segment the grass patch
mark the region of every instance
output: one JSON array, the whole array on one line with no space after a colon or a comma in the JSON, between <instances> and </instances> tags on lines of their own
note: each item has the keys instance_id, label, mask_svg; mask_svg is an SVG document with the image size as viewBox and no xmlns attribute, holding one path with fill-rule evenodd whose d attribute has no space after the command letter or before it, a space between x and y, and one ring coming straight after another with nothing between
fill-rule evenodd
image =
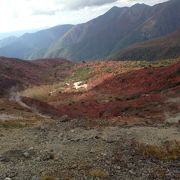
<instances>
[{"instance_id":1,"label":"grass patch","mask_svg":"<svg viewBox=\"0 0 180 180\"><path fill-rule=\"evenodd\" d=\"M26 124L28 123L20 122L9 121L5 122L0 122L0 128L12 129L15 128L24 128L30 125Z\"/></svg>"},{"instance_id":2,"label":"grass patch","mask_svg":"<svg viewBox=\"0 0 180 180\"><path fill-rule=\"evenodd\" d=\"M132 100L137 99L141 97L141 93L136 93L138 94L132 94L132 95L127 97L126 100Z\"/></svg>"},{"instance_id":3,"label":"grass patch","mask_svg":"<svg viewBox=\"0 0 180 180\"><path fill-rule=\"evenodd\" d=\"M30 97L34 99L37 99L46 101L48 99L49 93L49 92L53 91L53 86L51 85L43 85L41 86L35 86L27 89L22 92L20 92L20 95L23 96Z\"/></svg>"},{"instance_id":4,"label":"grass patch","mask_svg":"<svg viewBox=\"0 0 180 180\"><path fill-rule=\"evenodd\" d=\"M168 142L161 146L155 145L146 145L142 144L139 146L139 150L140 154L141 154L145 157L152 157L162 160L176 160L180 159L180 143L179 143L175 141L170 141L172 142Z\"/></svg>"},{"instance_id":5,"label":"grass patch","mask_svg":"<svg viewBox=\"0 0 180 180\"><path fill-rule=\"evenodd\" d=\"M24 90L25 91L20 92L19 95L22 96L29 97L35 99L37 99L43 101L48 101L52 91L52 95L56 94L64 90L64 84L62 83L55 83L57 84L44 85L38 86L34 86Z\"/></svg>"},{"instance_id":6,"label":"grass patch","mask_svg":"<svg viewBox=\"0 0 180 180\"><path fill-rule=\"evenodd\" d=\"M109 173L107 171L98 169L92 169L88 171L87 176L95 178L97 177L102 178L108 177L109 175Z\"/></svg>"},{"instance_id":7,"label":"grass patch","mask_svg":"<svg viewBox=\"0 0 180 180\"><path fill-rule=\"evenodd\" d=\"M108 73L112 73L113 71L111 67L108 67L108 69L107 67L105 71Z\"/></svg>"},{"instance_id":8,"label":"grass patch","mask_svg":"<svg viewBox=\"0 0 180 180\"><path fill-rule=\"evenodd\" d=\"M67 78L66 81L86 81L90 78L91 78L93 74L92 75L92 71L90 67L86 66L85 67L81 67L76 70L73 74L73 75Z\"/></svg>"},{"instance_id":9,"label":"grass patch","mask_svg":"<svg viewBox=\"0 0 180 180\"><path fill-rule=\"evenodd\" d=\"M41 177L40 180L56 180L56 178L52 176L43 176L45 177Z\"/></svg>"},{"instance_id":10,"label":"grass patch","mask_svg":"<svg viewBox=\"0 0 180 180\"><path fill-rule=\"evenodd\" d=\"M137 61L137 66L140 67L148 68L149 67L157 67L168 66L175 63L179 61L178 57L177 59L171 59L163 60L151 61L153 62L149 61Z\"/></svg>"}]
</instances>

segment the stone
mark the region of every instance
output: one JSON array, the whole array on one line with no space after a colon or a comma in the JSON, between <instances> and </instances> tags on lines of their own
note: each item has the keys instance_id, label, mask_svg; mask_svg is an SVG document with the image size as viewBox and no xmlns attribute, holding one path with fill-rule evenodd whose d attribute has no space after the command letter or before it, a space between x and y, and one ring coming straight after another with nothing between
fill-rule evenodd
<instances>
[{"instance_id":1,"label":"stone","mask_svg":"<svg viewBox=\"0 0 180 180\"><path fill-rule=\"evenodd\" d=\"M25 158L30 158L30 153L28 152L24 152L23 155Z\"/></svg>"},{"instance_id":2,"label":"stone","mask_svg":"<svg viewBox=\"0 0 180 180\"><path fill-rule=\"evenodd\" d=\"M38 180L40 179L36 176L34 176L30 179L33 180Z\"/></svg>"},{"instance_id":3,"label":"stone","mask_svg":"<svg viewBox=\"0 0 180 180\"><path fill-rule=\"evenodd\" d=\"M71 167L71 169L76 169L78 167L77 164L73 164Z\"/></svg>"},{"instance_id":4,"label":"stone","mask_svg":"<svg viewBox=\"0 0 180 180\"><path fill-rule=\"evenodd\" d=\"M0 162L8 162L8 159L4 156L0 155Z\"/></svg>"},{"instance_id":5,"label":"stone","mask_svg":"<svg viewBox=\"0 0 180 180\"><path fill-rule=\"evenodd\" d=\"M31 151L34 150L34 149L35 148L31 147L27 150Z\"/></svg>"},{"instance_id":6,"label":"stone","mask_svg":"<svg viewBox=\"0 0 180 180\"><path fill-rule=\"evenodd\" d=\"M121 167L119 166L114 167L119 170L121 170Z\"/></svg>"},{"instance_id":7,"label":"stone","mask_svg":"<svg viewBox=\"0 0 180 180\"><path fill-rule=\"evenodd\" d=\"M105 138L105 141L108 143L112 143L116 142L116 139L112 137L109 137Z\"/></svg>"},{"instance_id":8,"label":"stone","mask_svg":"<svg viewBox=\"0 0 180 180\"><path fill-rule=\"evenodd\" d=\"M41 154L40 159L39 157L40 161L48 161L54 159L54 155L53 154L48 152L43 152L45 153Z\"/></svg>"}]
</instances>

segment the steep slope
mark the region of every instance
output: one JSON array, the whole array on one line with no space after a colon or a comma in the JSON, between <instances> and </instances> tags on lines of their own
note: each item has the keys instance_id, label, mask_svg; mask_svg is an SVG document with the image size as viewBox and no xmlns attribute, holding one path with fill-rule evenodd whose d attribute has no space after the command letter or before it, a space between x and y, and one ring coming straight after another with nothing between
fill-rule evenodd
<instances>
[{"instance_id":1,"label":"steep slope","mask_svg":"<svg viewBox=\"0 0 180 180\"><path fill-rule=\"evenodd\" d=\"M172 0L167 2L153 6L151 9L152 9L153 15L148 18L145 22L135 29L121 40L114 48L112 52L112 53L123 48L125 48L135 43L149 40L163 36L173 32L179 29L180 27L180 1L178 0Z\"/></svg>"},{"instance_id":2,"label":"steep slope","mask_svg":"<svg viewBox=\"0 0 180 180\"><path fill-rule=\"evenodd\" d=\"M180 57L180 30L178 31L177 31L164 37L153 40L151 40L140 43L135 44L131 46L130 47L115 53L110 57L110 59L121 60L149 60L166 59Z\"/></svg>"},{"instance_id":3,"label":"steep slope","mask_svg":"<svg viewBox=\"0 0 180 180\"><path fill-rule=\"evenodd\" d=\"M44 54L53 41L57 39L56 38L63 36L72 26L73 25L61 25L52 28L36 32L37 33L27 33L20 37L12 43L4 47L0 48L0 54L1 56L14 57L22 59L36 59L42 57L43 57Z\"/></svg>"},{"instance_id":4,"label":"steep slope","mask_svg":"<svg viewBox=\"0 0 180 180\"><path fill-rule=\"evenodd\" d=\"M70 62L66 60L62 59L51 59L32 61L26 61L18 59L12 59L8 58L0 57L0 96L6 94L8 94L10 89L15 86L19 88L21 88L25 86L34 85L46 84L48 83L50 84L57 81L60 81L60 78L63 78L70 74L69 73L70 69L73 64ZM58 79L57 77L58 74Z\"/></svg>"},{"instance_id":5,"label":"steep slope","mask_svg":"<svg viewBox=\"0 0 180 180\"><path fill-rule=\"evenodd\" d=\"M129 8L128 7L122 8L115 7L113 8L105 14L99 17L84 24L78 25L74 27L63 36L59 38L56 42L52 44L48 51L45 55L45 57L64 57L68 59L74 60L93 59L99 59L106 58L118 50L129 46L137 42L141 42L147 40L153 39L167 34L177 30L180 26L180 0L172 0L167 2L156 5L151 7L143 4L137 4Z\"/></svg>"},{"instance_id":6,"label":"steep slope","mask_svg":"<svg viewBox=\"0 0 180 180\"><path fill-rule=\"evenodd\" d=\"M131 8L126 7L122 8L115 7L113 8L105 14L99 17L84 24L78 25L73 28L61 38L51 46L48 52L45 57L54 57L59 56L65 57L69 59L75 60L82 59L97 59L106 57L110 53L112 49L126 34L131 32L131 30L138 26L143 22L144 22L150 12L149 13L150 7L144 4L142 5L134 6Z\"/></svg>"}]
</instances>

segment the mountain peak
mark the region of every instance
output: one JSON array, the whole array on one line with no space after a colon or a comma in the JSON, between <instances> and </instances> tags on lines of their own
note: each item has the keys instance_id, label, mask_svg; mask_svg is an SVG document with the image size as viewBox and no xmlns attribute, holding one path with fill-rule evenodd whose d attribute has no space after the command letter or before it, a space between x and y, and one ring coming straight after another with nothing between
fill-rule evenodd
<instances>
[{"instance_id":1,"label":"mountain peak","mask_svg":"<svg viewBox=\"0 0 180 180\"><path fill-rule=\"evenodd\" d=\"M116 6L114 6L107 12L115 12L119 11L120 8Z\"/></svg>"},{"instance_id":2,"label":"mountain peak","mask_svg":"<svg viewBox=\"0 0 180 180\"><path fill-rule=\"evenodd\" d=\"M108 11L106 11L108 12L104 14L111 14L118 13L123 10L129 7L120 7L114 6Z\"/></svg>"},{"instance_id":3,"label":"mountain peak","mask_svg":"<svg viewBox=\"0 0 180 180\"><path fill-rule=\"evenodd\" d=\"M149 7L149 5L142 3L137 3L133 5L132 8L138 8Z\"/></svg>"},{"instance_id":4,"label":"mountain peak","mask_svg":"<svg viewBox=\"0 0 180 180\"><path fill-rule=\"evenodd\" d=\"M115 6L114 6L110 9L113 10L119 9L119 7Z\"/></svg>"}]
</instances>

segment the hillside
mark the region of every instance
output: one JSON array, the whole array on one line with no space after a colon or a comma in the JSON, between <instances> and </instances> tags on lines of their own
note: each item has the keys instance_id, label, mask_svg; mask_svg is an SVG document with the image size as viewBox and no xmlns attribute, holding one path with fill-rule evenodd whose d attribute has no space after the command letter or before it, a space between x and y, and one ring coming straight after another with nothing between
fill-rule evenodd
<instances>
[{"instance_id":1,"label":"hillside","mask_svg":"<svg viewBox=\"0 0 180 180\"><path fill-rule=\"evenodd\" d=\"M131 46L127 48L115 53L109 57L110 59L121 60L153 60L164 59L175 58L180 57L180 31L177 31L173 33L163 37L154 40L146 41L142 43L138 43Z\"/></svg>"},{"instance_id":2,"label":"hillside","mask_svg":"<svg viewBox=\"0 0 180 180\"><path fill-rule=\"evenodd\" d=\"M113 50L113 52L121 49L138 42L141 42L149 40L163 36L175 31L179 29L180 25L180 20L179 22L180 16L179 10L180 8L180 1L178 0L171 0L164 3L158 4L154 6L151 8L152 12L152 15L138 27L137 28L132 30L132 32L122 39Z\"/></svg>"},{"instance_id":3,"label":"hillside","mask_svg":"<svg viewBox=\"0 0 180 180\"><path fill-rule=\"evenodd\" d=\"M121 8L115 7L113 8L103 15L86 23L75 26L71 29L63 36L53 43L44 57L64 57L68 59L76 61L86 59L102 59L106 58L112 54L116 51L129 46L135 43L157 38L177 30L180 26L180 0L173 0L164 3L153 6L148 6L144 4L137 4L131 7L127 7Z\"/></svg>"},{"instance_id":4,"label":"hillside","mask_svg":"<svg viewBox=\"0 0 180 180\"><path fill-rule=\"evenodd\" d=\"M73 25L69 24L57 26L36 32L33 30L21 36L12 36L0 40L0 180L180 180L180 0L127 0L53 0L49 1L19 0L19 4L9 4L10 0L1 2L0 11L1 27L0 31L8 31L0 34L0 36L15 33L21 33L25 31L7 32L14 30L32 29L40 27L46 27L57 22L83 22L91 16L96 18L82 24ZM137 2L146 2L150 3L163 2L152 6L144 4L136 4L130 7L112 7L117 4L133 4ZM107 8L111 10L98 17L97 14L102 14Z\"/></svg>"},{"instance_id":5,"label":"hillside","mask_svg":"<svg viewBox=\"0 0 180 180\"><path fill-rule=\"evenodd\" d=\"M23 101L30 105L32 103L38 108L39 101L45 102L56 108L56 112L58 116L65 114L73 118L83 117L93 119L105 118L106 119L117 118L123 114L141 117L140 116L141 112L147 118L151 113L151 120L160 121L164 118L163 112L166 108L165 104L162 110L161 107L168 98L178 96L179 82L180 82L179 69L180 66L179 59L174 60L160 61L153 63L148 63L144 61L132 62L125 61L125 62L112 61L102 62L81 63L74 66L72 70L72 74L65 79L64 82L55 84L51 86L41 86L43 87L35 86L26 90L20 95L27 97ZM153 104L159 104L159 109L155 110ZM80 82L80 86L76 89L76 83ZM168 112L172 110L167 105L167 110ZM37 102L33 100L34 96ZM45 112L46 108L41 110ZM147 115L145 109L148 109ZM157 110L157 114L153 112ZM173 110L176 111L177 107Z\"/></svg>"},{"instance_id":6,"label":"hillside","mask_svg":"<svg viewBox=\"0 0 180 180\"><path fill-rule=\"evenodd\" d=\"M134 175L139 179L179 179L180 141L179 131L180 103L180 59L150 62L144 61L99 61L73 64L65 60L51 59L31 61L25 61L14 59L1 58L0 63L0 72L5 82L11 90L9 94L6 86L2 86L2 81L0 81L0 92L5 91L7 96L0 96L0 142L1 146L0 151L0 179L8 178L21 180L34 179L46 180L67 179L110 179L134 179ZM18 80L20 84L27 84L21 89L10 88L15 86L10 80Z\"/></svg>"},{"instance_id":7,"label":"hillside","mask_svg":"<svg viewBox=\"0 0 180 180\"><path fill-rule=\"evenodd\" d=\"M36 59L41 58L45 55L44 54L51 44L52 43L58 38L64 35L72 26L73 25L58 25L60 26L53 27L49 29L39 31L35 33L27 33L17 39L11 43L9 42L7 45L0 48L0 54L1 56L12 57L23 59Z\"/></svg>"},{"instance_id":8,"label":"hillside","mask_svg":"<svg viewBox=\"0 0 180 180\"><path fill-rule=\"evenodd\" d=\"M115 7L113 8L103 15L84 24L78 25L73 28L64 36L60 38L52 45L48 51L45 56L48 57L62 56L72 60L85 59L98 59L106 57L111 51L114 46L128 33L133 29L140 25L147 17L146 13L150 7L145 5L140 5L140 10L137 10L136 6L129 8L126 7L122 8ZM135 17L133 13L137 13Z\"/></svg>"},{"instance_id":9,"label":"hillside","mask_svg":"<svg viewBox=\"0 0 180 180\"><path fill-rule=\"evenodd\" d=\"M141 117L141 115L147 118L150 116L152 121L160 121L163 119L163 115L164 111L170 112L174 109L163 104L170 96L178 97L178 92L180 79L179 73L180 63L178 63L173 65L165 67L151 67L143 69L141 68L136 70L136 68L132 66L127 72L123 72L114 76L110 77L101 82L99 79L99 83L88 92L87 92L74 96L70 94L71 100L68 104L56 101L56 104L54 98L52 98L52 102L59 110L63 115L65 112L70 116L75 117L79 117L83 116L87 118L95 119L100 118L113 118L117 119L121 116L134 116ZM159 104L158 108L154 109L153 103ZM175 108L174 111L178 112L178 107ZM90 83L93 84L93 79ZM158 117L159 113L162 114ZM59 94L59 99L61 96ZM66 98L69 96L67 94ZM163 109L160 108L163 106ZM168 93L169 95L165 94Z\"/></svg>"},{"instance_id":10,"label":"hillside","mask_svg":"<svg viewBox=\"0 0 180 180\"><path fill-rule=\"evenodd\" d=\"M8 94L11 88L14 87L20 88L25 87L31 85L38 85L43 84L52 83L55 81L59 81L63 78L69 73L69 69L71 68L72 64L71 62L61 59L51 59L31 61L26 61L18 59L13 59L2 57L0 57L0 75L1 73L0 80L0 96L4 94ZM62 71L63 68L63 73Z\"/></svg>"}]
</instances>

